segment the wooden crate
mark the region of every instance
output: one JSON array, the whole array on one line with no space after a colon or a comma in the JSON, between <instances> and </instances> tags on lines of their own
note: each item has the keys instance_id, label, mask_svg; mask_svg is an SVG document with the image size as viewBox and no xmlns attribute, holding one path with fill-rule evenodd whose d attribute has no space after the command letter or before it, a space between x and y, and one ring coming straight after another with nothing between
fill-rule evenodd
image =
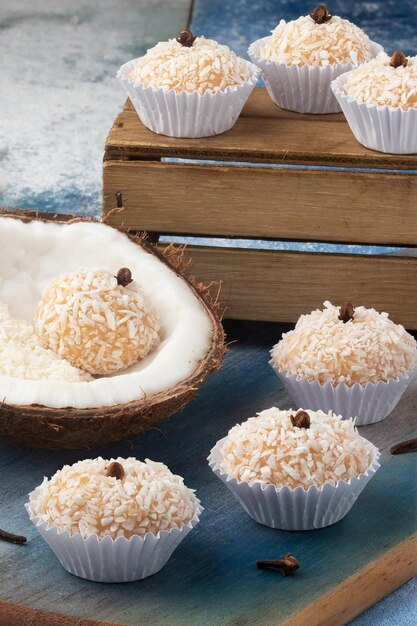
<instances>
[{"instance_id":1,"label":"wooden crate","mask_svg":"<svg viewBox=\"0 0 417 626\"><path fill-rule=\"evenodd\" d=\"M342 114L318 116L303 115L281 110L272 103L264 88L255 88L235 127L223 135L200 139L177 139L154 134L142 125L129 100L115 122L106 140L103 173L103 212L105 220L121 229L150 232L157 242L160 235L229 237L245 239L306 241L410 247L417 246L417 178L411 170L417 170L417 155L387 155L366 149L355 140ZM397 256L319 253L208 246L189 246L187 253L192 257L194 273L203 283L218 279L223 280L222 299L226 306L226 317L293 322L302 313L321 305L326 298L340 303L346 299L390 312L392 319L410 328L417 328L416 298L410 285L417 284L417 259L402 252ZM310 169L304 165L334 167ZM301 167L274 168L275 164Z\"/></svg>"}]
</instances>

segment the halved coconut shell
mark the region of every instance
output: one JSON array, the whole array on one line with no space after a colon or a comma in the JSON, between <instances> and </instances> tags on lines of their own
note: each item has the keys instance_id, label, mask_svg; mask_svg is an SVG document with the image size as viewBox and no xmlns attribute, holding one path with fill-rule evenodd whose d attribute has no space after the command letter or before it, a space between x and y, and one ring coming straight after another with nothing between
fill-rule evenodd
<instances>
[{"instance_id":1,"label":"halved coconut shell","mask_svg":"<svg viewBox=\"0 0 417 626\"><path fill-rule=\"evenodd\" d=\"M219 318L217 301L210 298L210 290L195 282L177 260L171 249L168 255L161 253L139 236L123 234L116 231L117 237L124 236L148 253L157 257L172 273L173 279L184 281L188 290L191 290L211 324L211 337L208 348L195 365L193 371L170 387L128 402L102 406L89 406L85 408L47 406L47 404L21 404L9 401L6 394L0 407L0 437L25 446L44 448L60 448L67 449L93 447L120 440L144 431L182 409L209 375L220 366L225 350L223 329ZM101 228L112 228L101 223L72 215L40 214L29 211L0 211L0 217L27 223L38 222L59 224L62 229L79 222L93 224L99 224ZM7 279L8 267L2 266L0 271ZM63 272L58 265L55 269L56 275ZM32 238L31 243L36 249L36 242ZM51 263L57 264L52 254ZM2 233L0 228L0 247ZM94 239L90 242L94 247Z\"/></svg>"}]
</instances>

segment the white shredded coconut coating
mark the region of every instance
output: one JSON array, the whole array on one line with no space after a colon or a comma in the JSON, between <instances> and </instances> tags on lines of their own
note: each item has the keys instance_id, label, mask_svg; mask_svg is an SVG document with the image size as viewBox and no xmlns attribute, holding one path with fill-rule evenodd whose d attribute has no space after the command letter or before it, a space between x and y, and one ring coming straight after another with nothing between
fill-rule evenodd
<instances>
[{"instance_id":1,"label":"white shredded coconut coating","mask_svg":"<svg viewBox=\"0 0 417 626\"><path fill-rule=\"evenodd\" d=\"M372 457L372 444L359 435L352 419L344 420L330 412L326 414L321 411L305 411L310 415L311 424L309 429L294 427L289 417L297 412L290 410L284 411L273 407L262 412L230 430L222 448L221 469L231 476L250 485L257 483L265 487L271 483L278 488L285 486L295 489L300 486L307 490L312 485L319 488L326 483L336 484L340 480L346 481L367 471L370 466Z\"/></svg>"},{"instance_id":2,"label":"white shredded coconut coating","mask_svg":"<svg viewBox=\"0 0 417 626\"><path fill-rule=\"evenodd\" d=\"M408 58L408 65L395 68L390 65L390 57L382 51L378 56L361 66L353 70L349 75L344 87L345 92L359 102L371 105L387 106L407 110L417 107L417 56Z\"/></svg>"},{"instance_id":3,"label":"white shredded coconut coating","mask_svg":"<svg viewBox=\"0 0 417 626\"><path fill-rule=\"evenodd\" d=\"M340 308L325 301L323 310L318 309L309 314L301 316L293 330L283 334L282 338L271 352L273 364L280 370L323 384L331 380L334 385L343 382L350 387L357 382L362 385L395 379L398 375L407 373L417 366L417 342L402 326L390 320L387 313L382 313L360 306L355 308L354 319L345 323L338 319Z\"/></svg>"},{"instance_id":4,"label":"white shredded coconut coating","mask_svg":"<svg viewBox=\"0 0 417 626\"><path fill-rule=\"evenodd\" d=\"M76 272L57 277L44 291L36 314L35 328L44 346L65 358L72 364L94 375L107 375L127 367L146 357L159 342L159 320L157 314L146 302L142 294L135 289L134 282L125 287L117 284L116 273L106 269L91 269L81 268Z\"/></svg>"},{"instance_id":5,"label":"white shredded coconut coating","mask_svg":"<svg viewBox=\"0 0 417 626\"><path fill-rule=\"evenodd\" d=\"M66 360L62 359L51 351L42 347L39 339L35 333L33 326L23 320L16 319L11 316L7 305L0 302L0 375L27 380L49 380L75 382L91 381L91 375L70 365Z\"/></svg>"},{"instance_id":6,"label":"white shredded coconut coating","mask_svg":"<svg viewBox=\"0 0 417 626\"><path fill-rule=\"evenodd\" d=\"M282 19L273 31L267 43L260 49L261 57L271 62L291 64L299 66L305 65L320 66L342 64L352 64L357 65L366 61L372 57L370 39L361 29L345 19L334 16L326 23L318 24L309 16L303 16L295 20L287 22Z\"/></svg>"},{"instance_id":7,"label":"white shredded coconut coating","mask_svg":"<svg viewBox=\"0 0 417 626\"><path fill-rule=\"evenodd\" d=\"M130 79L147 87L166 90L172 89L178 93L184 91L191 93L196 91L202 95L207 92L214 92L239 85L250 78L250 72L244 60L236 55L228 46L220 44L214 40L197 37L192 46L188 47L183 46L174 39L159 43L138 60L134 68L129 75Z\"/></svg>"},{"instance_id":8,"label":"white shredded coconut coating","mask_svg":"<svg viewBox=\"0 0 417 626\"><path fill-rule=\"evenodd\" d=\"M166 465L146 459L144 463L132 457L106 460L99 457L78 462L70 466L66 465L49 479L45 477L35 496L31 496L30 502L32 513L51 526L55 526L61 531L67 531L72 536L79 533L85 538L91 535L97 535L100 539L109 534L113 539L122 536L128 539L135 535L144 536L148 531L156 535L159 531L179 528L190 521L198 511L198 503L193 491L185 486L182 477L173 474ZM120 463L125 471L122 479L107 476L106 468L114 461Z\"/></svg>"}]
</instances>

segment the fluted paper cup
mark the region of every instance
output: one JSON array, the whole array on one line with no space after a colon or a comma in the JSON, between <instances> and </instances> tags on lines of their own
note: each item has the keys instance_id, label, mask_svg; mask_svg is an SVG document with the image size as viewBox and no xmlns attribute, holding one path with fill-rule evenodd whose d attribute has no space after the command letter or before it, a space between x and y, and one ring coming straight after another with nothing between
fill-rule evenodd
<instances>
[{"instance_id":1,"label":"fluted paper cup","mask_svg":"<svg viewBox=\"0 0 417 626\"><path fill-rule=\"evenodd\" d=\"M417 153L417 109L404 110L400 107L394 108L387 106L382 107L359 102L345 92L344 87L349 76L350 72L346 72L331 83L331 88L345 116L351 130L358 142L368 148L385 153L398 154L410 154Z\"/></svg>"},{"instance_id":2,"label":"fluted paper cup","mask_svg":"<svg viewBox=\"0 0 417 626\"><path fill-rule=\"evenodd\" d=\"M249 516L261 524L277 529L294 531L319 529L334 524L346 516L364 488L380 466L378 461L380 454L378 449L372 445L372 456L370 465L367 471L348 481L339 480L336 485L326 483L320 488L311 485L307 491L302 486L294 489L288 487L276 488L273 484L263 487L258 483L250 485L246 482L242 482L224 472L221 468L222 450L226 438L222 438L213 448L208 458L209 464L212 470L229 489Z\"/></svg>"},{"instance_id":3,"label":"fluted paper cup","mask_svg":"<svg viewBox=\"0 0 417 626\"><path fill-rule=\"evenodd\" d=\"M301 406L307 409L315 410L330 411L347 419L353 417L357 426L369 425L385 419L393 410L400 400L410 382L417 374L417 368L409 372L387 382L369 383L362 385L356 383L350 387L343 382L333 385L330 381L322 385L317 381L310 381L306 378L280 370L271 359L269 363L285 386L288 393L297 406Z\"/></svg>"},{"instance_id":4,"label":"fluted paper cup","mask_svg":"<svg viewBox=\"0 0 417 626\"><path fill-rule=\"evenodd\" d=\"M220 134L232 128L236 122L245 103L257 82L260 71L253 63L245 61L251 77L239 85L214 92L207 92L201 95L196 91L192 93L183 91L179 93L172 89L167 90L146 87L130 79L128 75L133 69L138 58L125 64L119 69L117 76L129 96L136 111L143 124L153 132L173 137L183 137L194 138L210 136Z\"/></svg>"},{"instance_id":5,"label":"fluted paper cup","mask_svg":"<svg viewBox=\"0 0 417 626\"><path fill-rule=\"evenodd\" d=\"M199 517L203 509L196 497L197 511L193 518L186 524L179 528L174 528L168 531L164 530L155 535L149 532L142 537L134 534L129 540L121 536L114 540L109 535L100 539L97 535L92 535L85 539L79 534L71 535L66 531L60 531L58 527L49 525L34 514L32 510L31 503L37 498L37 488L29 496L29 501L25 506L31 521L55 554L63 567L70 573L76 576L96 582L111 583L128 582L143 579L156 573L165 565L177 547L199 521Z\"/></svg>"},{"instance_id":6,"label":"fluted paper cup","mask_svg":"<svg viewBox=\"0 0 417 626\"><path fill-rule=\"evenodd\" d=\"M281 108L301 113L318 114L338 113L342 110L330 87L331 83L340 75L354 69L355 65L351 63L320 66L311 66L305 65L301 66L272 62L260 57L260 49L270 40L271 36L256 40L248 49L248 53L253 63L261 69L265 85L272 100ZM373 57L383 50L383 46L371 41L371 52Z\"/></svg>"}]
</instances>

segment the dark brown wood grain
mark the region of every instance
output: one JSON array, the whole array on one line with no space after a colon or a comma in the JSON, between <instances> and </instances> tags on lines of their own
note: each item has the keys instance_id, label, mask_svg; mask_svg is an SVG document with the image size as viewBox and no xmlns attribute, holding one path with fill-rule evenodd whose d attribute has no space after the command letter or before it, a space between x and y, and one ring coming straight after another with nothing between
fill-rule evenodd
<instances>
[{"instance_id":1,"label":"dark brown wood grain","mask_svg":"<svg viewBox=\"0 0 417 626\"><path fill-rule=\"evenodd\" d=\"M412 257L336 254L212 247L188 246L186 256L192 259L192 269L199 280L208 283L218 277L222 278L221 296L226 318L289 322L295 322L300 315L321 306L326 299L340 305L348 299L356 306L361 305L389 312L391 319L407 328L417 328L417 313L415 298L411 297L410 286L417 284L417 258Z\"/></svg>"},{"instance_id":2,"label":"dark brown wood grain","mask_svg":"<svg viewBox=\"0 0 417 626\"><path fill-rule=\"evenodd\" d=\"M265 98L265 90L260 87L256 87L253 91L249 99L245 104L242 110L241 117L270 118L296 120L306 120L314 122L326 121L337 122L345 122L344 113L315 115L298 113L286 110L279 107L274 103L270 97ZM124 111L134 111L133 105L129 97L125 102L123 108Z\"/></svg>"},{"instance_id":3,"label":"dark brown wood grain","mask_svg":"<svg viewBox=\"0 0 417 626\"><path fill-rule=\"evenodd\" d=\"M111 160L104 163L103 186L103 210L110 223L119 228L127 227L134 230L153 231L161 233L284 239L376 244L417 245L417 177L411 174L283 169L227 165L204 165ZM114 211L118 191L122 193L124 211Z\"/></svg>"},{"instance_id":4,"label":"dark brown wood grain","mask_svg":"<svg viewBox=\"0 0 417 626\"><path fill-rule=\"evenodd\" d=\"M282 111L272 103L265 88L255 88L235 126L224 134L207 138L193 139L178 139L156 134L145 128L131 106L126 107L116 119L106 141L106 157L145 158L177 157L201 159L244 161L259 161L291 164L334 165L349 167L370 167L396 169L417 169L417 155L389 155L370 150L358 143L341 115L303 115Z\"/></svg>"},{"instance_id":5,"label":"dark brown wood grain","mask_svg":"<svg viewBox=\"0 0 417 626\"><path fill-rule=\"evenodd\" d=\"M8 603L0 601L0 626L118 626L112 622L95 621L91 619L37 610L18 604Z\"/></svg>"}]
</instances>

